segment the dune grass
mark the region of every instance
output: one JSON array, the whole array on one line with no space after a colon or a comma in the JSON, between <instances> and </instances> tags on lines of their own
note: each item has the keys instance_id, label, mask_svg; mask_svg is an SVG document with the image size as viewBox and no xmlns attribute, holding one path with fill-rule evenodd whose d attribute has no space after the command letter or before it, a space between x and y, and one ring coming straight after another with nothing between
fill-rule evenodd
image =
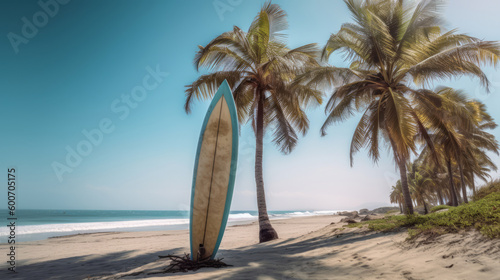
<instances>
[{"instance_id":1,"label":"dune grass","mask_svg":"<svg viewBox=\"0 0 500 280\"><path fill-rule=\"evenodd\" d=\"M455 207L449 208L449 211L438 213L433 213L426 215L389 216L379 220L372 220L354 224L347 225L346 227L367 227L372 230L379 231L391 231L403 228L408 228L409 238L411 239L423 234L430 234L439 235L447 233L455 233L464 230L476 229L489 238L500 238L500 192L496 192L490 194L479 200Z\"/></svg>"},{"instance_id":2,"label":"dune grass","mask_svg":"<svg viewBox=\"0 0 500 280\"><path fill-rule=\"evenodd\" d=\"M472 197L472 200L476 201L483 198L492 193L499 192L500 192L500 178L497 179L492 181L483 186L478 190L477 189L476 195Z\"/></svg>"},{"instance_id":3,"label":"dune grass","mask_svg":"<svg viewBox=\"0 0 500 280\"><path fill-rule=\"evenodd\" d=\"M449 209L453 206L443 205L437 205L439 206L432 207L430 210L431 213L433 213L440 210L445 209Z\"/></svg>"}]
</instances>

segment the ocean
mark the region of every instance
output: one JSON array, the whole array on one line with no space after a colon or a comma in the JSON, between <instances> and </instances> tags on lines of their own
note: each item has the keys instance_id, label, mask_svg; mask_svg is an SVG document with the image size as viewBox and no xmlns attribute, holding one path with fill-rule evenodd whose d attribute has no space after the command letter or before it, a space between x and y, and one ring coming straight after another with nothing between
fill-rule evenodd
<instances>
[{"instance_id":1,"label":"ocean","mask_svg":"<svg viewBox=\"0 0 500 280\"><path fill-rule=\"evenodd\" d=\"M0 211L0 219L5 225L0 228L0 243L7 243L11 230L7 225L11 222L15 221L15 242L41 240L56 236L79 234L97 232L132 231L157 231L189 229L189 211L177 211L173 210L157 211L111 210L25 210L21 209L15 211L15 220L8 220L9 212L5 210ZM281 219L304 216L324 215L333 214L341 210L333 210L329 211L268 211L270 219ZM249 223L257 220L258 211L231 211L227 225Z\"/></svg>"}]
</instances>

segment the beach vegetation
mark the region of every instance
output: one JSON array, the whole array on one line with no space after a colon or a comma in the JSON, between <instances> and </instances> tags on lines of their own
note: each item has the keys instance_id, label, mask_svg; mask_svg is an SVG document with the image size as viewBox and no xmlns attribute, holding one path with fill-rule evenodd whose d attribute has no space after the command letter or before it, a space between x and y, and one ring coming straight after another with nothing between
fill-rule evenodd
<instances>
[{"instance_id":1,"label":"beach vegetation","mask_svg":"<svg viewBox=\"0 0 500 280\"><path fill-rule=\"evenodd\" d=\"M472 198L475 201L483 198L490 194L495 193L500 193L500 178L495 179L497 180L493 180L490 182L481 187Z\"/></svg>"},{"instance_id":2,"label":"beach vegetation","mask_svg":"<svg viewBox=\"0 0 500 280\"><path fill-rule=\"evenodd\" d=\"M390 216L377 220L371 220L349 225L345 227L365 227L371 230L378 231L392 231L408 228L409 240L422 235L439 235L449 233L457 233L461 231L475 229L490 238L500 238L500 192L494 192L481 199L455 207L449 207L447 212L433 213L426 215L410 215Z\"/></svg>"},{"instance_id":3,"label":"beach vegetation","mask_svg":"<svg viewBox=\"0 0 500 280\"><path fill-rule=\"evenodd\" d=\"M360 228L364 227L365 223L349 223L343 227L347 228Z\"/></svg>"},{"instance_id":4,"label":"beach vegetation","mask_svg":"<svg viewBox=\"0 0 500 280\"><path fill-rule=\"evenodd\" d=\"M432 213L436 212L440 210L447 209L451 208L451 206L445 205L437 205L439 206L435 206L430 209L431 214Z\"/></svg>"},{"instance_id":5,"label":"beach vegetation","mask_svg":"<svg viewBox=\"0 0 500 280\"><path fill-rule=\"evenodd\" d=\"M415 230L410 236L412 238L429 232L442 231L445 233L453 233L461 230L476 229L486 236L493 238L500 238L500 193L493 193L481 199L467 204L452 208L445 212L431 214L427 216L424 216L423 222L415 225Z\"/></svg>"}]
</instances>

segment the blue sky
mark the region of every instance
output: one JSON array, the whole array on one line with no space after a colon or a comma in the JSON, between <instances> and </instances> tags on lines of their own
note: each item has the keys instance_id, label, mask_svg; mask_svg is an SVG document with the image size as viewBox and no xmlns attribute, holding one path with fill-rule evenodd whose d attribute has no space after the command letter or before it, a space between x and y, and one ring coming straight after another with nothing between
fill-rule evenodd
<instances>
[{"instance_id":1,"label":"blue sky","mask_svg":"<svg viewBox=\"0 0 500 280\"><path fill-rule=\"evenodd\" d=\"M188 115L183 110L185 85L192 83L199 75L192 63L198 45L205 45L216 36L237 26L246 31L264 1L225 0L205 1L68 1L42 0L46 8L35 1L10 1L0 2L1 17L0 66L1 83L0 124L3 133L0 142L0 165L4 171L1 177L6 178L6 168L13 166L18 169L18 204L20 208L51 209L117 209L188 210L194 160L200 127L209 102L195 102L192 113ZM309 111L311 126L309 132L290 155L281 155L268 138L265 142L264 175L269 210L308 209L356 209L389 204L388 194L398 174L387 151L377 166L373 164L363 151L356 155L353 169L349 165L349 143L359 116L331 127L326 137L320 137L319 129L325 118L323 106ZM343 23L351 20L342 1L276 1L288 14L289 25L288 40L290 48L314 42L322 46L331 34L337 31ZM484 0L471 1L455 0L442 11L448 27L487 40L500 40L498 11L500 3ZM240 155L232 210L256 210L255 185L253 172L255 139L249 127L244 126L240 139ZM492 67L485 71L492 82L491 94L487 95L476 80L462 79L437 83L461 88L485 103L496 120L500 120L500 113L496 108L500 103L500 75ZM54 172L57 163L66 165L72 172ZM85 155L80 159L67 155L79 149ZM341 57L334 57L331 62L341 66L344 62ZM95 143L88 146L87 137L82 131L92 135ZM0 201L6 201L5 192L0 191ZM500 139L500 129L493 132ZM68 156L73 167L65 163Z\"/></svg>"}]
</instances>

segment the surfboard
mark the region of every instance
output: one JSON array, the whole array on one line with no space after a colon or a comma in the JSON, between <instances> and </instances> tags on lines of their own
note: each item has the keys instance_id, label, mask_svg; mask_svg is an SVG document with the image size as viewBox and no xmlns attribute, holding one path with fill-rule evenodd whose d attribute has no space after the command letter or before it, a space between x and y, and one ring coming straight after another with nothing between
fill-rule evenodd
<instances>
[{"instance_id":1,"label":"surfboard","mask_svg":"<svg viewBox=\"0 0 500 280\"><path fill-rule=\"evenodd\" d=\"M199 138L195 162L191 195L190 228L191 260L201 260L215 257L224 233L230 209L234 186L238 152L238 122L235 104L228 82L224 81L214 96L205 116Z\"/></svg>"}]
</instances>

